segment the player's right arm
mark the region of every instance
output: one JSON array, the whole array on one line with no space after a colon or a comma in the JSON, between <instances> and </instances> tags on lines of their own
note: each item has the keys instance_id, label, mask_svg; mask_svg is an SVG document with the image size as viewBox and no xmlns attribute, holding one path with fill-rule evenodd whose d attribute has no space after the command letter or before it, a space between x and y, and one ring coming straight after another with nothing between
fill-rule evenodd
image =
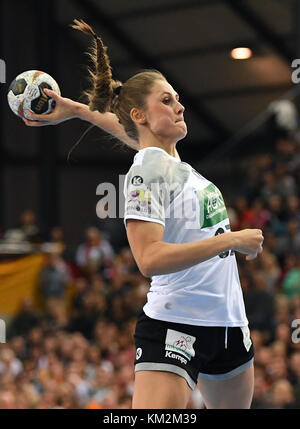
<instances>
[{"instance_id":1,"label":"player's right arm","mask_svg":"<svg viewBox=\"0 0 300 429\"><path fill-rule=\"evenodd\" d=\"M117 116L111 112L101 113L98 111L91 111L88 106L82 103L76 102L70 99L59 96L53 91L45 89L46 94L55 100L56 104L55 109L50 114L44 115L40 115L27 112L31 119L22 118L26 125L31 126L37 126L37 127L49 125L55 125L70 119L78 118L89 122L99 127L128 145L134 149L138 150L139 146L137 142L129 137L127 135L123 127L119 122Z\"/></svg>"},{"instance_id":2,"label":"player's right arm","mask_svg":"<svg viewBox=\"0 0 300 429\"><path fill-rule=\"evenodd\" d=\"M247 229L240 231L222 234L206 239L194 242L179 244L163 242L164 226L158 223L133 219L127 219L127 236L133 254L137 264L142 274L147 277L171 273L186 269L192 266L209 259L223 252L232 249L247 254L246 260L254 259L258 253L261 253L263 240L262 231L258 229Z\"/></svg>"}]
</instances>

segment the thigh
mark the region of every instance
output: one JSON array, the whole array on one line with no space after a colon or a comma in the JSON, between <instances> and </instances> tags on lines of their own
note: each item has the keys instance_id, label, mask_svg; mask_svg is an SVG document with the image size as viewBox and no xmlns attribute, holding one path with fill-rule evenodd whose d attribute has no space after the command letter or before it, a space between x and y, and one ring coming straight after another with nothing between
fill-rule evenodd
<instances>
[{"instance_id":1,"label":"thigh","mask_svg":"<svg viewBox=\"0 0 300 429\"><path fill-rule=\"evenodd\" d=\"M198 383L199 388L205 403L207 409L250 409L253 394L254 382L254 369L252 364L249 368L240 374L232 378L224 380L215 380L199 378Z\"/></svg>"},{"instance_id":2,"label":"thigh","mask_svg":"<svg viewBox=\"0 0 300 429\"><path fill-rule=\"evenodd\" d=\"M135 375L135 379L132 409L185 409L189 400L192 391L183 377L173 373L160 371L138 371Z\"/></svg>"}]
</instances>

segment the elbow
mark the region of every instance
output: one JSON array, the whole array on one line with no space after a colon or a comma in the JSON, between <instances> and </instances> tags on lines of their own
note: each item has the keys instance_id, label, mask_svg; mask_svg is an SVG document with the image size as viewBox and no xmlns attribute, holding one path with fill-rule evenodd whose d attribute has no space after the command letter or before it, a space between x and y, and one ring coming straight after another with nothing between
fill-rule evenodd
<instances>
[{"instance_id":1,"label":"elbow","mask_svg":"<svg viewBox=\"0 0 300 429\"><path fill-rule=\"evenodd\" d=\"M159 249L155 242L155 246L147 247L141 255L138 261L138 266L142 275L148 278L152 277L156 275L164 274L164 271L161 263L161 259ZM159 245L160 247L160 242Z\"/></svg>"},{"instance_id":2,"label":"elbow","mask_svg":"<svg viewBox=\"0 0 300 429\"><path fill-rule=\"evenodd\" d=\"M141 262L143 263L139 264L139 268L141 273L144 277L149 278L153 276L154 275L153 270L150 264L149 263Z\"/></svg>"},{"instance_id":3,"label":"elbow","mask_svg":"<svg viewBox=\"0 0 300 429\"><path fill-rule=\"evenodd\" d=\"M147 257L142 258L142 259L138 265L141 273L142 273L143 276L149 278L155 275L156 275L154 265L152 259L148 257Z\"/></svg>"}]
</instances>

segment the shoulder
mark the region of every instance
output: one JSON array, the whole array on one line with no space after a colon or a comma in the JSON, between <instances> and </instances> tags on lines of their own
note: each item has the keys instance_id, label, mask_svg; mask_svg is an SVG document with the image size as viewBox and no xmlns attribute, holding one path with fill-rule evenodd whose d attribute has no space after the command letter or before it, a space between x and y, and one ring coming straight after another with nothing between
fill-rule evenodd
<instances>
[{"instance_id":1,"label":"shoulder","mask_svg":"<svg viewBox=\"0 0 300 429\"><path fill-rule=\"evenodd\" d=\"M182 185L186 182L190 174L191 168L188 164L180 162L174 158L174 160L167 154L162 151L154 150L148 150L141 154L139 152L135 157L134 162L128 173L128 179L132 184L137 185L144 183L146 184L155 183L166 183L170 185L175 183L179 183Z\"/></svg>"}]
</instances>

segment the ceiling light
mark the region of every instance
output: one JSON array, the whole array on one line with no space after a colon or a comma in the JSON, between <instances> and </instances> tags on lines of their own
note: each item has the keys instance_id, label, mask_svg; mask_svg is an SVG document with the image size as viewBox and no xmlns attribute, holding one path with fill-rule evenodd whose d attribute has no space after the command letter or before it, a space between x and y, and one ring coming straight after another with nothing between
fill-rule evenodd
<instances>
[{"instance_id":1,"label":"ceiling light","mask_svg":"<svg viewBox=\"0 0 300 429\"><path fill-rule=\"evenodd\" d=\"M231 57L236 60L242 60L249 59L252 55L252 51L250 48L244 47L238 47L231 50Z\"/></svg>"}]
</instances>

